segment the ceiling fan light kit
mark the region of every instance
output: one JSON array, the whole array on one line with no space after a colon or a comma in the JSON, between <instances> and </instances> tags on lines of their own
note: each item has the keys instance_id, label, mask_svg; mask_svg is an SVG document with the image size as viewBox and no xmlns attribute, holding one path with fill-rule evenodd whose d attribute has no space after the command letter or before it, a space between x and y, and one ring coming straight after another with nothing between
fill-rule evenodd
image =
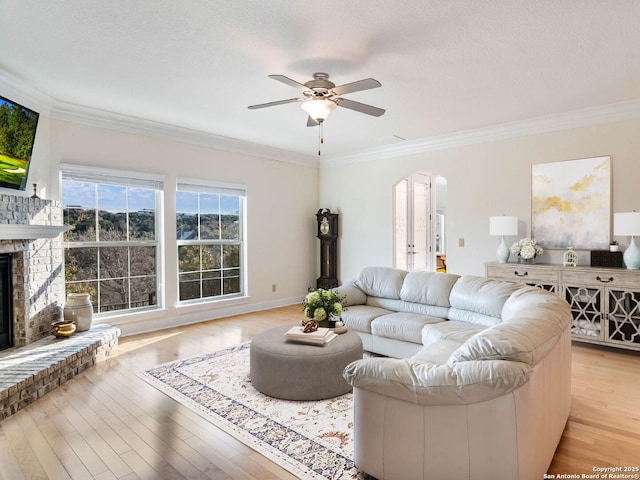
<instances>
[{"instance_id":1,"label":"ceiling fan light kit","mask_svg":"<svg viewBox=\"0 0 640 480\"><path fill-rule=\"evenodd\" d=\"M337 106L337 104L331 100L321 99L313 99L305 101L301 104L301 108L318 124L322 123Z\"/></svg>"},{"instance_id":2,"label":"ceiling fan light kit","mask_svg":"<svg viewBox=\"0 0 640 480\"><path fill-rule=\"evenodd\" d=\"M295 98L248 106L249 109L256 109L296 102L302 102L301 107L308 115L307 126L320 126L319 143L323 143L322 128L324 122L332 111L338 106L370 115L378 117L385 113L384 109L342 98L333 98L339 95L380 87L380 82L371 78L365 79L336 87L334 83L328 80L330 74L318 72L313 74L313 79L303 84L282 75L269 75L269 77L303 91L304 98ZM317 153L320 155L320 148Z\"/></svg>"}]
</instances>

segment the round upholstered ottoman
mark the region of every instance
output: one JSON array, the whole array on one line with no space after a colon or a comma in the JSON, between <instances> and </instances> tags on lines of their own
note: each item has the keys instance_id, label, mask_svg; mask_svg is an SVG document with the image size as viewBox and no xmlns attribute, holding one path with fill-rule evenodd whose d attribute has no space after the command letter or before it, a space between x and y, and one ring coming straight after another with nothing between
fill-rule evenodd
<instances>
[{"instance_id":1,"label":"round upholstered ottoman","mask_svg":"<svg viewBox=\"0 0 640 480\"><path fill-rule=\"evenodd\" d=\"M343 371L346 365L361 358L363 354L362 343L359 336L353 332L345 332L328 345L320 346L297 343L286 340L284 336L291 326L280 326L259 333L252 341L250 347L250 375L252 384L258 391L273 397L290 400L317 400L335 397L351 391L351 386L343 379Z\"/></svg>"}]
</instances>

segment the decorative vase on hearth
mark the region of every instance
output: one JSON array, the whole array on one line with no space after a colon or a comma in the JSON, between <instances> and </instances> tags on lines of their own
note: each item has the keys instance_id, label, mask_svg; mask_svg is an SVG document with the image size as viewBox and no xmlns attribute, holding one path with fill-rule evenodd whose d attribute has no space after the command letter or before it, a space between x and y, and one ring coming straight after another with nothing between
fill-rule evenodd
<instances>
[{"instance_id":1,"label":"decorative vase on hearth","mask_svg":"<svg viewBox=\"0 0 640 480\"><path fill-rule=\"evenodd\" d=\"M63 311L64 319L67 320L74 321L76 325L76 332L88 331L91 328L93 311L92 305L88 293L69 293L66 300Z\"/></svg>"}]
</instances>

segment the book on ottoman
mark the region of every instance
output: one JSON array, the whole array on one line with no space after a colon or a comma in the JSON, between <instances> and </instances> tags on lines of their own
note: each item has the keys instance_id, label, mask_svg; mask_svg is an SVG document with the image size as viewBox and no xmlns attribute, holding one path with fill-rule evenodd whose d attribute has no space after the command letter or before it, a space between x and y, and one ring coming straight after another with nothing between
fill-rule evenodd
<instances>
[{"instance_id":1,"label":"book on ottoman","mask_svg":"<svg viewBox=\"0 0 640 480\"><path fill-rule=\"evenodd\" d=\"M319 327L317 331L305 333L302 326L292 326L285 334L285 339L298 342L323 346L332 342L338 335L329 328L323 327Z\"/></svg>"}]
</instances>

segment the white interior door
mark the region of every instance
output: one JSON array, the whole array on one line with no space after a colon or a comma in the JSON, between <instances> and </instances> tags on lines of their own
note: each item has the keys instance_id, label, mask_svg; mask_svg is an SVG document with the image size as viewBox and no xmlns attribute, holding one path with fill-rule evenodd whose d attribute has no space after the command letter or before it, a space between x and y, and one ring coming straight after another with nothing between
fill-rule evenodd
<instances>
[{"instance_id":1,"label":"white interior door","mask_svg":"<svg viewBox=\"0 0 640 480\"><path fill-rule=\"evenodd\" d=\"M408 224L408 187L409 179L404 179L395 185L394 198L395 205L394 214L394 224L395 228L394 247L394 264L396 268L408 270L408 250L409 246L407 222Z\"/></svg>"},{"instance_id":2,"label":"white interior door","mask_svg":"<svg viewBox=\"0 0 640 480\"><path fill-rule=\"evenodd\" d=\"M431 185L431 176L426 173L415 173L396 184L394 193L395 203L395 233L394 262L396 267L405 269L409 271L434 270L433 263L431 202L432 198Z\"/></svg>"}]
</instances>

